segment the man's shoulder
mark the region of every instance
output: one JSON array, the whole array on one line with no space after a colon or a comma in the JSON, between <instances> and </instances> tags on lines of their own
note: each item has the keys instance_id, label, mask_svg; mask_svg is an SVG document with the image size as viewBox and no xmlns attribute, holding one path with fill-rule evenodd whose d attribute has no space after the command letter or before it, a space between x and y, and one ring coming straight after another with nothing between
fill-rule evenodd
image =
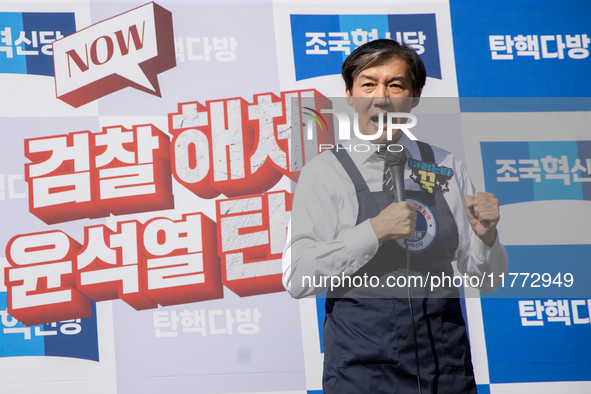
<instances>
[{"instance_id":1,"label":"man's shoulder","mask_svg":"<svg viewBox=\"0 0 591 394\"><path fill-rule=\"evenodd\" d=\"M453 174L454 174L452 178L453 180L463 186L464 185L471 182L469 174L464 164L454 153L447 150L431 144L429 144L431 147L435 161L438 167L446 167L451 169Z\"/></svg>"},{"instance_id":2,"label":"man's shoulder","mask_svg":"<svg viewBox=\"0 0 591 394\"><path fill-rule=\"evenodd\" d=\"M429 144L432 148L435 161L438 167L446 167L452 170L451 182L455 182L462 191L462 195L469 191L469 187L473 188L471 179L467 169L463 162L453 153L442 148Z\"/></svg>"},{"instance_id":3,"label":"man's shoulder","mask_svg":"<svg viewBox=\"0 0 591 394\"><path fill-rule=\"evenodd\" d=\"M338 168L335 166L340 165L336 157L333 152L329 150L325 150L308 161L305 164L302 169L302 173L313 173L319 171L328 171L331 169Z\"/></svg>"},{"instance_id":4,"label":"man's shoulder","mask_svg":"<svg viewBox=\"0 0 591 394\"><path fill-rule=\"evenodd\" d=\"M432 144L425 143L431 147L436 164L440 165L451 166L455 167L461 165L461 162L455 154L451 152L439 147Z\"/></svg>"},{"instance_id":5,"label":"man's shoulder","mask_svg":"<svg viewBox=\"0 0 591 394\"><path fill-rule=\"evenodd\" d=\"M330 151L324 151L308 161L303 167L300 173L297 183L298 192L306 194L337 195L350 188L354 191L352 184L348 175L334 153Z\"/></svg>"}]
</instances>

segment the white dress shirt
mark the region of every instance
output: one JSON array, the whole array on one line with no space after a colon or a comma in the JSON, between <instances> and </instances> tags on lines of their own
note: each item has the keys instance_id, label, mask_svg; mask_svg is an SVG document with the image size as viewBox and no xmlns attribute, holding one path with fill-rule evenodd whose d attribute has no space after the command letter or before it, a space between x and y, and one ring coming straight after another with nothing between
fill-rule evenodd
<instances>
[{"instance_id":1,"label":"white dress shirt","mask_svg":"<svg viewBox=\"0 0 591 394\"><path fill-rule=\"evenodd\" d=\"M325 151L306 164L300 174L293 202L291 219L282 262L283 285L292 296L298 298L322 292L326 287L301 288L301 284L294 286L294 293L291 284L292 278L331 276L351 275L365 265L377 252L379 245L377 237L368 219L357 225L358 203L354 186L345 170L332 152ZM462 162L451 153L432 145L436 165L452 168L453 175L449 182L449 191L442 192L458 227L459 243L454 258L457 262L457 267L462 275L481 277L485 272L487 279L492 273L493 283L488 279L483 281L482 291L492 291L501 284L500 274L506 273L508 266L508 257L498 235L492 247L486 246L473 231L465 215L463 197L474 194L475 189ZM376 150L373 146L368 152L356 152L353 148L349 154L372 192L382 191L383 161L373 154ZM402 145L410 157L420 160L420 152L416 142L403 135L396 143ZM410 178L411 171L407 163L405 167L405 190L418 190L422 188ZM350 147L369 142L352 139Z\"/></svg>"}]
</instances>

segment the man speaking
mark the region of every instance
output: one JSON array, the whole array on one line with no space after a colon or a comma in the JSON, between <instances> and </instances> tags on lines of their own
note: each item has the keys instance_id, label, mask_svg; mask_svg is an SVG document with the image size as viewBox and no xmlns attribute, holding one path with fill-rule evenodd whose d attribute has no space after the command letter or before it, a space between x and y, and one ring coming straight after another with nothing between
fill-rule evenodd
<instances>
[{"instance_id":1,"label":"man speaking","mask_svg":"<svg viewBox=\"0 0 591 394\"><path fill-rule=\"evenodd\" d=\"M386 113L409 113L418 103L427 76L421 59L411 47L386 39L372 41L357 48L343 63L342 72L346 87L347 102L357 114L361 138L357 136L342 146L322 153L308 163L301 172L293 202L290 232L283 258L283 283L293 297L305 297L328 289L324 330L324 362L323 393L476 393L468 340L456 285L451 283L453 260L465 280L477 284L481 291L493 291L500 283L500 274L506 272L509 261L496 229L499 218L499 202L491 193L476 193L463 164L451 153L423 142L413 141L399 129L388 132ZM408 157L398 164L404 165L404 185L406 201L397 201L392 172L383 160L393 153ZM350 149L363 144L372 149ZM406 119L393 119L400 124Z\"/></svg>"}]
</instances>

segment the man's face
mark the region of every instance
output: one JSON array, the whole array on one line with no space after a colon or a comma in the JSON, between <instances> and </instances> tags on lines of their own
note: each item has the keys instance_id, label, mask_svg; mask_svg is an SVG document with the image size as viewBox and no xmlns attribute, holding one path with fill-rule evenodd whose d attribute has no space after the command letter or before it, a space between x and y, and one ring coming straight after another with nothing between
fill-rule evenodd
<instances>
[{"instance_id":1,"label":"man's face","mask_svg":"<svg viewBox=\"0 0 591 394\"><path fill-rule=\"evenodd\" d=\"M391 141L387 141L387 129L386 112L408 112L418 104L421 92L412 92L412 82L407 72L407 65L405 61L400 59L392 59L382 64L362 70L354 80L352 90L346 90L348 104L358 113L360 132L365 135L375 135L378 130L380 113L383 119L382 134L371 142L377 144L387 144L396 142L403 133L400 129L393 131ZM407 118L394 119L394 123L405 123Z\"/></svg>"}]
</instances>

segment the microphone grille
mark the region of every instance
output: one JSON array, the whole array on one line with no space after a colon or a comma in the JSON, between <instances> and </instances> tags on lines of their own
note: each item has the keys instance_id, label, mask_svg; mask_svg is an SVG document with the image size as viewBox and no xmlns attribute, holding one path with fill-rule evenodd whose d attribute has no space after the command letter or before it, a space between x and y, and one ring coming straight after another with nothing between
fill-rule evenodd
<instances>
[{"instance_id":1,"label":"microphone grille","mask_svg":"<svg viewBox=\"0 0 591 394\"><path fill-rule=\"evenodd\" d=\"M387 166L403 166L406 164L407 158L405 151L402 148L400 151L396 151L392 152L393 151L386 150L384 158L385 162Z\"/></svg>"}]
</instances>

